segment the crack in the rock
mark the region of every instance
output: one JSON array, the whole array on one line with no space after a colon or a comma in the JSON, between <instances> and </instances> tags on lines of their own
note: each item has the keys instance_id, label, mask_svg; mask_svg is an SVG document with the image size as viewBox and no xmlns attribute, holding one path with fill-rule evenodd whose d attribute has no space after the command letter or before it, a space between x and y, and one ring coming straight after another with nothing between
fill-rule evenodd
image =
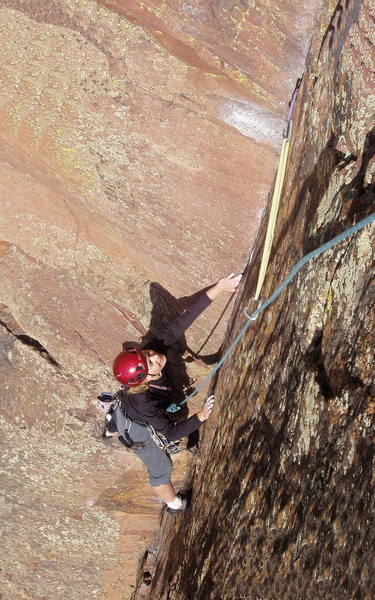
<instances>
[{"instance_id":1,"label":"crack in the rock","mask_svg":"<svg viewBox=\"0 0 375 600\"><path fill-rule=\"evenodd\" d=\"M74 329L74 333L79 337L83 345L91 351L96 355L100 363L104 365L105 364L103 360L95 349L88 345L85 341L81 333L78 331Z\"/></svg>"},{"instance_id":2,"label":"crack in the rock","mask_svg":"<svg viewBox=\"0 0 375 600\"><path fill-rule=\"evenodd\" d=\"M3 325L9 333L19 340L24 344L32 348L38 352L55 370L59 371L62 369L62 365L59 364L42 344L37 340L33 338L25 333L14 333L7 323L0 319L0 325Z\"/></svg>"},{"instance_id":3,"label":"crack in the rock","mask_svg":"<svg viewBox=\"0 0 375 600\"><path fill-rule=\"evenodd\" d=\"M322 344L323 330L317 330L313 339L305 355L306 366L314 371L316 381L319 386L321 394L327 399L333 399L336 395L331 385L331 383L325 367L321 344Z\"/></svg>"},{"instance_id":4,"label":"crack in the rock","mask_svg":"<svg viewBox=\"0 0 375 600\"><path fill-rule=\"evenodd\" d=\"M137 332L142 336L146 334L147 330L143 327L142 323L138 320L134 314L124 308L120 306L116 303L112 301L111 303L114 308L123 316L127 323L130 323Z\"/></svg>"}]
</instances>

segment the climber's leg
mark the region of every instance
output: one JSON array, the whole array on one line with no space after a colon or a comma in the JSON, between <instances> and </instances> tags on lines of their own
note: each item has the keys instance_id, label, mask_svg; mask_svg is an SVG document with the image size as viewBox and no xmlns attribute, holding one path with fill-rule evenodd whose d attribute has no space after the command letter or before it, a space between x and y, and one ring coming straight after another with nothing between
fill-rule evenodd
<instances>
[{"instance_id":1,"label":"climber's leg","mask_svg":"<svg viewBox=\"0 0 375 600\"><path fill-rule=\"evenodd\" d=\"M165 484L157 486L152 486L157 496L162 498L166 503L171 502L175 499L176 495L173 485L170 483L166 484Z\"/></svg>"}]
</instances>

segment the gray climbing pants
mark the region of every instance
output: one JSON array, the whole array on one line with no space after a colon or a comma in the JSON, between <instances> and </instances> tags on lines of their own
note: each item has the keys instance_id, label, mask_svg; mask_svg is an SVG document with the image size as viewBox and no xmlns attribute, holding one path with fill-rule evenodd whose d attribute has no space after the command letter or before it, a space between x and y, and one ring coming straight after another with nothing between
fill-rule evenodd
<instances>
[{"instance_id":1,"label":"gray climbing pants","mask_svg":"<svg viewBox=\"0 0 375 600\"><path fill-rule=\"evenodd\" d=\"M117 406L113 414L118 432L122 435L126 431L134 442L147 442L143 448L137 448L133 449L134 453L140 458L145 465L148 471L149 481L152 486L159 486L169 483L173 467L173 464L168 453L159 447L152 438L146 426L132 421L129 417L124 415L120 406Z\"/></svg>"}]
</instances>

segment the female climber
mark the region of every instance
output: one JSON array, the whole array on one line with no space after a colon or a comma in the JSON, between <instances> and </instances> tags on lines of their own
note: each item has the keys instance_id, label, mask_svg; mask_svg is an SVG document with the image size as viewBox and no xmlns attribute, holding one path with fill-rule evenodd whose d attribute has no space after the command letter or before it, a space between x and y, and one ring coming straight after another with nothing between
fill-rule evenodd
<instances>
[{"instance_id":1,"label":"female climber","mask_svg":"<svg viewBox=\"0 0 375 600\"><path fill-rule=\"evenodd\" d=\"M162 440L172 442L197 430L210 415L214 404L214 396L209 396L202 410L179 423L172 422L165 411L170 401L170 384L164 371L167 361L167 352L170 345L183 335L186 330L217 296L224 292L234 292L240 283L241 275L236 276L232 273L223 278L201 295L191 306L168 325L157 332L157 336L152 341L141 347L134 346L120 353L116 358L113 365L113 372L117 380L123 385L120 400L116 402L107 418L108 425L107 435L120 435L120 439L134 451L147 467L150 483L156 494L166 502L168 511L176 515L183 511L186 506L186 500L181 493L176 494L170 479L172 471L172 462Z\"/></svg>"}]
</instances>

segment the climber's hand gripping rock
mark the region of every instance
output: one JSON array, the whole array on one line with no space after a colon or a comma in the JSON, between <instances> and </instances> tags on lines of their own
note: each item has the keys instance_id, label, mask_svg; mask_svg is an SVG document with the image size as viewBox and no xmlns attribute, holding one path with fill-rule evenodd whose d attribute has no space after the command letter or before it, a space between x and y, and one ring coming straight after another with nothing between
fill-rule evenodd
<instances>
[{"instance_id":1,"label":"climber's hand gripping rock","mask_svg":"<svg viewBox=\"0 0 375 600\"><path fill-rule=\"evenodd\" d=\"M223 292L228 292L232 293L235 292L242 278L242 274L236 276L233 272L228 275L218 280L216 284L206 291L207 296L212 300L213 300Z\"/></svg>"},{"instance_id":2,"label":"climber's hand gripping rock","mask_svg":"<svg viewBox=\"0 0 375 600\"><path fill-rule=\"evenodd\" d=\"M208 419L212 411L215 400L214 396L212 395L207 398L205 405L202 410L197 413L197 416L201 422L203 422Z\"/></svg>"}]
</instances>

